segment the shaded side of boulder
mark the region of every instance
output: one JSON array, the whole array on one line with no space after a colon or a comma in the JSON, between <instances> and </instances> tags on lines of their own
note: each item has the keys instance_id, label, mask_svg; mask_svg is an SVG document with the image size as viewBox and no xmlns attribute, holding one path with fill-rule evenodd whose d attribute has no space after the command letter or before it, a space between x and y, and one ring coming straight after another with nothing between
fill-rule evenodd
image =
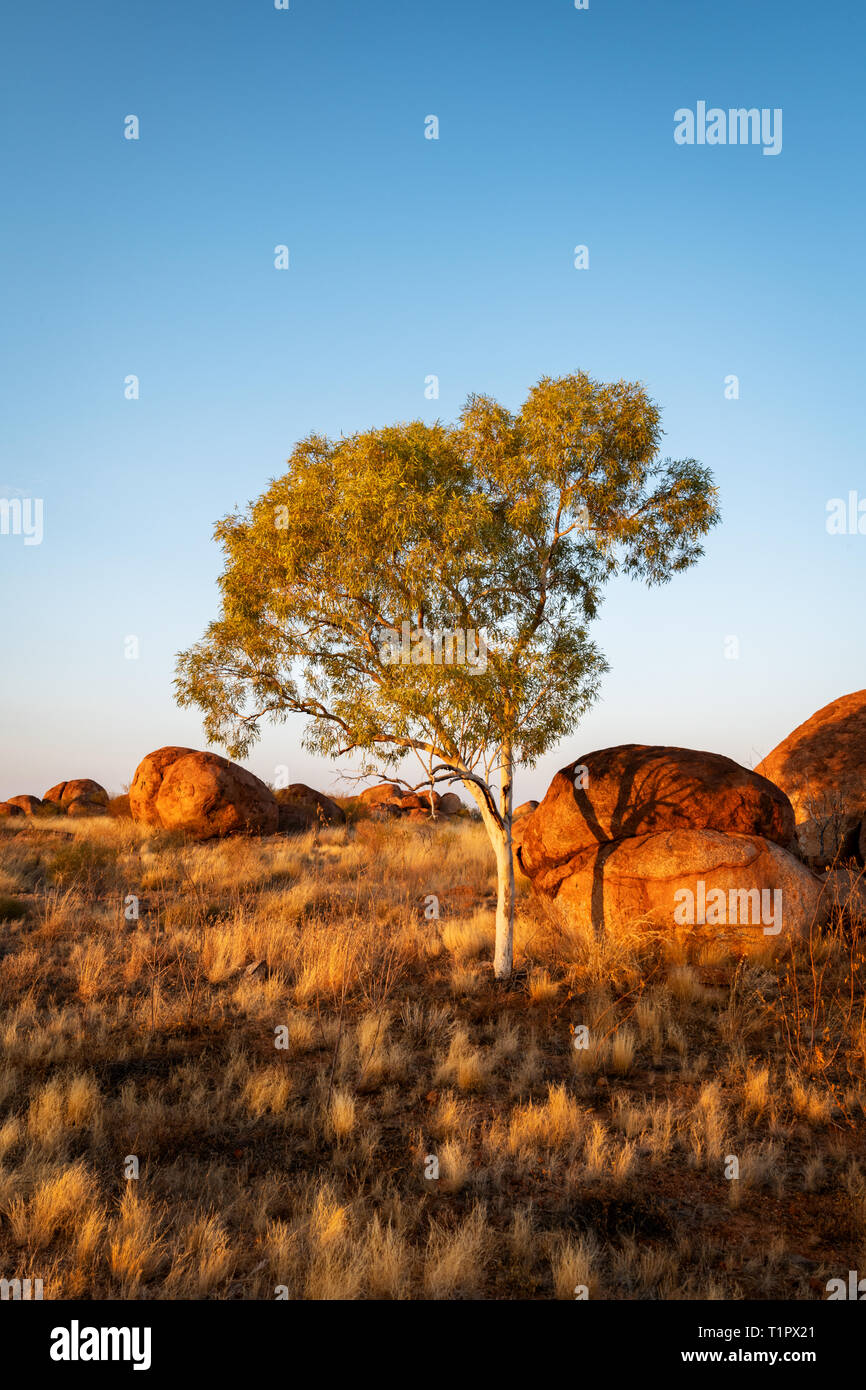
<instances>
[{"instance_id":1,"label":"shaded side of boulder","mask_svg":"<svg viewBox=\"0 0 866 1390\"><path fill-rule=\"evenodd\" d=\"M866 875L861 871L840 867L831 870L824 875L821 899L822 917L827 917L838 914L843 914L859 925L866 925Z\"/></svg>"},{"instance_id":2,"label":"shaded side of boulder","mask_svg":"<svg viewBox=\"0 0 866 1390\"><path fill-rule=\"evenodd\" d=\"M288 787L277 790L274 795L279 807L279 827L280 832L295 833L322 826L345 825L346 815L342 808L328 796L302 784L293 784Z\"/></svg>"},{"instance_id":3,"label":"shaded side of boulder","mask_svg":"<svg viewBox=\"0 0 866 1390\"><path fill-rule=\"evenodd\" d=\"M817 711L792 731L755 769L784 790L794 808L801 851L807 858L832 862L840 852L847 836L856 830L866 814L866 689L839 698Z\"/></svg>"},{"instance_id":4,"label":"shaded side of boulder","mask_svg":"<svg viewBox=\"0 0 866 1390\"><path fill-rule=\"evenodd\" d=\"M525 815L512 823L512 857L514 866L515 878L519 880L529 880L529 875L523 865L521 854L522 846L529 820L529 816Z\"/></svg>"},{"instance_id":5,"label":"shaded side of boulder","mask_svg":"<svg viewBox=\"0 0 866 1390\"><path fill-rule=\"evenodd\" d=\"M400 806L403 812L420 811L429 816L432 810L439 810L441 802L441 797L435 790L404 794L400 799Z\"/></svg>"},{"instance_id":6,"label":"shaded side of boulder","mask_svg":"<svg viewBox=\"0 0 866 1390\"><path fill-rule=\"evenodd\" d=\"M372 807L390 804L396 804L398 808L404 794L403 790L399 785L388 783L382 783L366 789L359 794L358 801L363 804Z\"/></svg>"},{"instance_id":7,"label":"shaded side of boulder","mask_svg":"<svg viewBox=\"0 0 866 1390\"><path fill-rule=\"evenodd\" d=\"M24 818L25 814L24 810L19 806L12 803L13 802L0 802L0 818L4 819L17 817Z\"/></svg>"},{"instance_id":8,"label":"shaded side of boulder","mask_svg":"<svg viewBox=\"0 0 866 1390\"><path fill-rule=\"evenodd\" d=\"M9 798L7 804L19 807L25 815L32 816L43 806L43 802L40 798L26 794Z\"/></svg>"},{"instance_id":9,"label":"shaded side of boulder","mask_svg":"<svg viewBox=\"0 0 866 1390\"><path fill-rule=\"evenodd\" d=\"M823 884L800 860L770 839L708 830L676 829L599 844L581 851L571 859L534 877L535 890L561 904L597 931L608 931L620 924L643 924L661 929L693 926L742 941L783 941L792 936L807 936L812 922L818 919Z\"/></svg>"},{"instance_id":10,"label":"shaded side of boulder","mask_svg":"<svg viewBox=\"0 0 866 1390\"><path fill-rule=\"evenodd\" d=\"M441 814L448 816L459 814L466 809L462 800L455 792L448 792L441 795L439 802L438 809Z\"/></svg>"},{"instance_id":11,"label":"shaded side of boulder","mask_svg":"<svg viewBox=\"0 0 866 1390\"><path fill-rule=\"evenodd\" d=\"M66 809L66 814L73 818L98 816L107 814L108 808L97 802L90 801L80 797L70 802Z\"/></svg>"},{"instance_id":12,"label":"shaded side of boulder","mask_svg":"<svg viewBox=\"0 0 866 1390\"><path fill-rule=\"evenodd\" d=\"M171 763L164 775L156 799L156 806L162 828L180 830L194 838L202 840L236 834L266 835L276 833L279 823L279 807L272 791L252 773L218 755L206 752L192 752Z\"/></svg>"},{"instance_id":13,"label":"shaded side of boulder","mask_svg":"<svg viewBox=\"0 0 866 1390\"><path fill-rule=\"evenodd\" d=\"M794 842L794 812L784 793L771 782L722 755L674 747L623 745L590 753L557 772L542 802L530 817L521 847L522 863L531 877L570 860L577 854L602 845L667 830L690 829L764 837L788 849Z\"/></svg>"},{"instance_id":14,"label":"shaded side of boulder","mask_svg":"<svg viewBox=\"0 0 866 1390\"><path fill-rule=\"evenodd\" d=\"M108 806L109 798L108 793L104 787L92 779L74 779L65 783L61 799L61 806L67 808L77 801L104 808Z\"/></svg>"},{"instance_id":15,"label":"shaded side of boulder","mask_svg":"<svg viewBox=\"0 0 866 1390\"><path fill-rule=\"evenodd\" d=\"M156 807L156 800L166 772L170 766L180 758L192 754L195 750L178 746L166 746L150 753L140 762L134 774L129 791L129 808L134 821L159 828L161 823Z\"/></svg>"},{"instance_id":16,"label":"shaded side of boulder","mask_svg":"<svg viewBox=\"0 0 866 1390\"><path fill-rule=\"evenodd\" d=\"M73 803L80 802L104 808L108 805L109 797L105 788L93 779L85 778L83 779L73 779L58 783L43 794L42 802L56 805L60 814L66 814Z\"/></svg>"}]
</instances>

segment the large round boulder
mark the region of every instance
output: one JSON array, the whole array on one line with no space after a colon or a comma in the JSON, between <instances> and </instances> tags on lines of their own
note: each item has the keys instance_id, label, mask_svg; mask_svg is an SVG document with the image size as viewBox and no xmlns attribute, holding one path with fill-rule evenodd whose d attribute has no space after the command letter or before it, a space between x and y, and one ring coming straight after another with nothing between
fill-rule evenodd
<instances>
[{"instance_id":1,"label":"large round boulder","mask_svg":"<svg viewBox=\"0 0 866 1390\"><path fill-rule=\"evenodd\" d=\"M557 772L541 804L527 820L520 850L521 863L531 878L567 862L576 855L604 844L669 830L692 829L764 837L788 849L794 842L794 814L786 796L773 783L722 755L680 748L629 744L590 753Z\"/></svg>"},{"instance_id":2,"label":"large round boulder","mask_svg":"<svg viewBox=\"0 0 866 1390\"><path fill-rule=\"evenodd\" d=\"M512 826L511 831L513 864L516 879L522 881L528 881L529 876L523 866L520 855L521 849L530 820L540 804L537 800L530 800L517 806L512 813Z\"/></svg>"},{"instance_id":3,"label":"large round boulder","mask_svg":"<svg viewBox=\"0 0 866 1390\"><path fill-rule=\"evenodd\" d=\"M596 844L577 853L569 861L534 877L534 890L568 908L569 913L601 932L623 924L661 928L709 928L713 934L736 938L737 942L784 940L792 936L808 936L810 924L818 918L823 884L803 863L773 840L756 836L723 833L709 829L674 829Z\"/></svg>"},{"instance_id":4,"label":"large round boulder","mask_svg":"<svg viewBox=\"0 0 866 1390\"><path fill-rule=\"evenodd\" d=\"M399 810L401 801L404 795L404 791L399 785L388 783L383 783L365 789L359 794L358 801L371 808L375 808L389 806Z\"/></svg>"},{"instance_id":5,"label":"large round boulder","mask_svg":"<svg viewBox=\"0 0 866 1390\"><path fill-rule=\"evenodd\" d=\"M166 772L171 765L179 759L192 754L195 750L178 746L166 746L148 754L137 767L129 788L129 805L132 818L137 822L160 828L161 822L156 807L156 800Z\"/></svg>"},{"instance_id":6,"label":"large round boulder","mask_svg":"<svg viewBox=\"0 0 866 1390\"><path fill-rule=\"evenodd\" d=\"M107 807L109 799L107 790L92 778L66 780L57 784L44 793L41 801L56 804L61 814L67 812L71 804L78 801L88 803L94 806Z\"/></svg>"},{"instance_id":7,"label":"large round boulder","mask_svg":"<svg viewBox=\"0 0 866 1390\"><path fill-rule=\"evenodd\" d=\"M460 814L465 808L463 801L455 792L448 792L441 795L437 809L442 814L448 816Z\"/></svg>"},{"instance_id":8,"label":"large round boulder","mask_svg":"<svg viewBox=\"0 0 866 1390\"><path fill-rule=\"evenodd\" d=\"M16 805L11 802L0 802L0 819L9 819L17 817L23 818L25 813L21 807Z\"/></svg>"},{"instance_id":9,"label":"large round boulder","mask_svg":"<svg viewBox=\"0 0 866 1390\"><path fill-rule=\"evenodd\" d=\"M25 815L32 816L42 807L43 802L40 798L26 794L12 797L8 799L8 804L12 806L17 806Z\"/></svg>"},{"instance_id":10,"label":"large round boulder","mask_svg":"<svg viewBox=\"0 0 866 1390\"><path fill-rule=\"evenodd\" d=\"M793 805L801 851L809 858L830 862L840 854L847 838L855 832L866 814L866 689L837 699L819 710L791 733L757 765L756 771L784 790Z\"/></svg>"},{"instance_id":11,"label":"large round boulder","mask_svg":"<svg viewBox=\"0 0 866 1390\"><path fill-rule=\"evenodd\" d=\"M245 769L218 755L208 752L192 752L172 762L165 772L156 797L156 808L162 828L181 831L196 839L203 840L240 833L261 835L276 833L279 823L279 807L272 791L259 779Z\"/></svg>"},{"instance_id":12,"label":"large round boulder","mask_svg":"<svg viewBox=\"0 0 866 1390\"><path fill-rule=\"evenodd\" d=\"M92 779L73 779L65 784L61 799L61 806L68 808L74 803L83 802L94 806L107 807L110 799L107 790L97 782Z\"/></svg>"},{"instance_id":13,"label":"large round boulder","mask_svg":"<svg viewBox=\"0 0 866 1390\"><path fill-rule=\"evenodd\" d=\"M425 815L429 816L432 810L439 810L441 799L440 795L434 790L426 790L415 793L404 794L400 799L400 806L403 813L419 811Z\"/></svg>"},{"instance_id":14,"label":"large round boulder","mask_svg":"<svg viewBox=\"0 0 866 1390\"><path fill-rule=\"evenodd\" d=\"M279 828L281 832L293 833L323 826L343 825L346 820L345 813L339 805L326 795L303 784L293 784L274 793L279 809Z\"/></svg>"}]
</instances>

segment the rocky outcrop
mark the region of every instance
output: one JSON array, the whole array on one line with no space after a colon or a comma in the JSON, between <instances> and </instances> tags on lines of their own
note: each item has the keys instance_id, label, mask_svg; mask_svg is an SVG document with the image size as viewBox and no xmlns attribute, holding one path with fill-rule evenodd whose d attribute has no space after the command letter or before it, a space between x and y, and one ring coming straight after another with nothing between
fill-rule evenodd
<instances>
[{"instance_id":1,"label":"rocky outcrop","mask_svg":"<svg viewBox=\"0 0 866 1390\"><path fill-rule=\"evenodd\" d=\"M279 821L279 808L273 793L263 782L245 769L216 754L205 752L191 752L170 762L162 776L155 802L156 814L163 829L180 831L196 839L203 840L235 834L267 835L277 832Z\"/></svg>"},{"instance_id":2,"label":"rocky outcrop","mask_svg":"<svg viewBox=\"0 0 866 1390\"><path fill-rule=\"evenodd\" d=\"M856 854L866 811L866 689L837 699L819 710L791 733L757 765L756 771L773 782L786 793L794 809L801 852L812 861L829 863L852 852Z\"/></svg>"},{"instance_id":3,"label":"rocky outcrop","mask_svg":"<svg viewBox=\"0 0 866 1390\"><path fill-rule=\"evenodd\" d=\"M302 832L313 828L345 824L346 818L345 813L337 803L327 796L303 784L293 784L274 793L279 809L279 831L289 833Z\"/></svg>"},{"instance_id":4,"label":"rocky outcrop","mask_svg":"<svg viewBox=\"0 0 866 1390\"><path fill-rule=\"evenodd\" d=\"M544 799L532 815L524 833L521 854L523 865L532 877L569 860L577 853L606 843L672 829L703 829L765 837L787 848L794 840L794 819L791 805L777 786L722 755L679 748L631 744L593 752L557 772Z\"/></svg>"},{"instance_id":5,"label":"rocky outcrop","mask_svg":"<svg viewBox=\"0 0 866 1390\"><path fill-rule=\"evenodd\" d=\"M16 796L9 798L7 804L21 809L25 815L32 816L42 807L44 803L40 798L26 794Z\"/></svg>"},{"instance_id":6,"label":"rocky outcrop","mask_svg":"<svg viewBox=\"0 0 866 1390\"><path fill-rule=\"evenodd\" d=\"M79 804L75 815L104 812L109 804L108 792L102 785L92 779L84 778L60 782L45 792L42 801L56 806L58 814L67 814L73 804ZM91 810L85 811L85 806Z\"/></svg>"},{"instance_id":7,"label":"rocky outcrop","mask_svg":"<svg viewBox=\"0 0 866 1390\"><path fill-rule=\"evenodd\" d=\"M129 792L130 813L135 821L158 828L161 823L156 807L156 801L164 776L173 763L195 751L186 747L165 746L147 755L138 766L133 777Z\"/></svg>"},{"instance_id":8,"label":"rocky outcrop","mask_svg":"<svg viewBox=\"0 0 866 1390\"><path fill-rule=\"evenodd\" d=\"M534 888L600 929L623 923L669 928L674 926L715 928L744 942L762 937L779 939L808 935L810 924L817 918L822 882L799 860L772 840L756 836L726 834L713 830L677 829L607 842L583 850L564 863L532 879Z\"/></svg>"},{"instance_id":9,"label":"rocky outcrop","mask_svg":"<svg viewBox=\"0 0 866 1390\"><path fill-rule=\"evenodd\" d=\"M455 793L438 794L434 789L424 789L414 792L407 792L397 784L384 783L365 789L358 797L359 803L365 806L376 818L397 817L418 823L430 819L433 815L446 817L458 814L465 809L463 802Z\"/></svg>"},{"instance_id":10,"label":"rocky outcrop","mask_svg":"<svg viewBox=\"0 0 866 1390\"><path fill-rule=\"evenodd\" d=\"M399 785L388 783L383 783L364 789L358 796L359 803L371 809L381 809L390 808L399 813L401 800L404 794L403 790Z\"/></svg>"},{"instance_id":11,"label":"rocky outcrop","mask_svg":"<svg viewBox=\"0 0 866 1390\"><path fill-rule=\"evenodd\" d=\"M432 810L439 811L441 803L441 797L434 790L403 795L400 800L400 809L405 812L419 811L426 815L430 815Z\"/></svg>"},{"instance_id":12,"label":"rocky outcrop","mask_svg":"<svg viewBox=\"0 0 866 1390\"><path fill-rule=\"evenodd\" d=\"M663 927L718 927L745 940L806 933L817 912L822 884L790 851L794 843L794 813L783 792L769 781L720 755L678 748L626 744L585 755L556 774L542 803L513 826L516 868L529 877L536 892L561 904L600 931L621 920Z\"/></svg>"}]
</instances>

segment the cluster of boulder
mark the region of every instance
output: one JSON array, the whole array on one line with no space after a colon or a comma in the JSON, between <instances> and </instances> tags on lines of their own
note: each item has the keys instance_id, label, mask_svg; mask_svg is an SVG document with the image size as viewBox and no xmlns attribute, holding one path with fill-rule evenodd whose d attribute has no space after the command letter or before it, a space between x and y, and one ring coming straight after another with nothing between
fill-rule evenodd
<instances>
[{"instance_id":1,"label":"cluster of boulder","mask_svg":"<svg viewBox=\"0 0 866 1390\"><path fill-rule=\"evenodd\" d=\"M155 828L180 831L194 839L205 840L234 834L261 835L302 832L314 828L346 824L346 812L334 799L299 782L274 791L252 773L218 754L169 745L147 755L137 767L129 791L129 812L135 821ZM58 783L41 797L17 796L0 803L0 818L33 815L39 810L72 816L104 814L110 806L107 790L89 778ZM397 785L389 783L367 789L356 800L373 818L399 816L412 821L428 820L431 816L453 816L466 808L455 794L407 794Z\"/></svg>"},{"instance_id":2,"label":"cluster of boulder","mask_svg":"<svg viewBox=\"0 0 866 1390\"><path fill-rule=\"evenodd\" d=\"M558 900L600 930L615 920L756 928L774 935L786 928L800 931L818 906L822 882L796 857L795 816L786 795L769 781L721 755L671 747L624 745L585 755L558 772L540 806L515 824L516 864L542 897Z\"/></svg>"},{"instance_id":3,"label":"cluster of boulder","mask_svg":"<svg viewBox=\"0 0 866 1390\"><path fill-rule=\"evenodd\" d=\"M17 795L0 804L0 818L31 816L44 809L54 814L76 816L104 814L110 800L106 789L91 779L74 779L58 783L43 794L42 798L29 795Z\"/></svg>"},{"instance_id":4,"label":"cluster of boulder","mask_svg":"<svg viewBox=\"0 0 866 1390\"><path fill-rule=\"evenodd\" d=\"M300 783L273 791L253 774L217 754L180 747L164 747L146 756L136 770L129 791L130 813L137 822L168 830L179 830L200 841L232 834L264 835L301 832L313 828L346 824L346 811L330 797ZM386 783L363 792L357 800L373 815L400 815L412 820L429 818L432 809L445 817L463 809L463 802L452 794L441 797L435 792L406 796L398 786Z\"/></svg>"},{"instance_id":5,"label":"cluster of boulder","mask_svg":"<svg viewBox=\"0 0 866 1390\"><path fill-rule=\"evenodd\" d=\"M460 797L450 792L441 795L432 789L408 793L397 784L383 783L363 790L358 797L359 803L368 808L373 818L382 819L400 817L412 821L426 821L435 816L451 817L459 814L466 809Z\"/></svg>"},{"instance_id":6,"label":"cluster of boulder","mask_svg":"<svg viewBox=\"0 0 866 1390\"><path fill-rule=\"evenodd\" d=\"M527 803L515 812L512 833L516 873L528 879L539 896L557 901L599 929L617 919L669 925L679 922L728 928L741 936L743 926L765 935L804 934L833 907L866 912L862 867L866 858L866 690L831 703L800 726L751 772L721 755L672 747L624 745L584 755L558 772L541 804Z\"/></svg>"},{"instance_id":7,"label":"cluster of boulder","mask_svg":"<svg viewBox=\"0 0 866 1390\"><path fill-rule=\"evenodd\" d=\"M279 809L273 792L253 774L219 755L170 745L148 754L136 769L129 791L130 812L134 820L156 828L185 831L194 839L206 839L240 833L266 835L275 833L279 825Z\"/></svg>"},{"instance_id":8,"label":"cluster of boulder","mask_svg":"<svg viewBox=\"0 0 866 1390\"><path fill-rule=\"evenodd\" d=\"M764 934L805 931L833 890L838 906L840 886L866 900L861 871L866 857L866 690L830 703L795 730L752 771L721 755L680 748L628 744L587 754L557 772L542 802L526 802L514 811L512 834L516 870L542 897L562 903L599 929L615 918L666 923L693 920L695 925L760 928ZM129 813L140 823L204 840L233 834L272 835L346 823L346 811L331 798L300 783L274 791L253 774L217 754L171 745L148 754L137 767L129 792ZM368 787L355 800L371 818L424 822L457 816L467 808L455 793L409 792L394 782ZM105 813L110 800L104 788L88 778L58 783L40 798L20 795L0 804L0 817L33 815L41 809L73 816Z\"/></svg>"}]
</instances>

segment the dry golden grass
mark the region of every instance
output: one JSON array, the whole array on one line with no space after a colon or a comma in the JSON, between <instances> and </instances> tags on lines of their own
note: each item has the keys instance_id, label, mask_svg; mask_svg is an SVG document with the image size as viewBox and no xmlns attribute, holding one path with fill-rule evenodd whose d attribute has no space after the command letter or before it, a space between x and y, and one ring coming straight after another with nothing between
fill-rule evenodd
<instances>
[{"instance_id":1,"label":"dry golden grass","mask_svg":"<svg viewBox=\"0 0 866 1390\"><path fill-rule=\"evenodd\" d=\"M505 989L491 979L493 863L482 829L470 821L429 830L370 821L295 837L195 845L115 818L0 829L0 892L19 904L0 928L0 1276L44 1277L46 1298L569 1298L816 1297L815 1282L856 1267L866 1245L866 1185L858 1162L866 1136L866 1024L862 942L857 924L839 923L786 953L740 959L728 943L660 933L623 921L602 935L521 891L515 935L515 980ZM131 894L139 901L138 918L124 915Z\"/></svg>"}]
</instances>

